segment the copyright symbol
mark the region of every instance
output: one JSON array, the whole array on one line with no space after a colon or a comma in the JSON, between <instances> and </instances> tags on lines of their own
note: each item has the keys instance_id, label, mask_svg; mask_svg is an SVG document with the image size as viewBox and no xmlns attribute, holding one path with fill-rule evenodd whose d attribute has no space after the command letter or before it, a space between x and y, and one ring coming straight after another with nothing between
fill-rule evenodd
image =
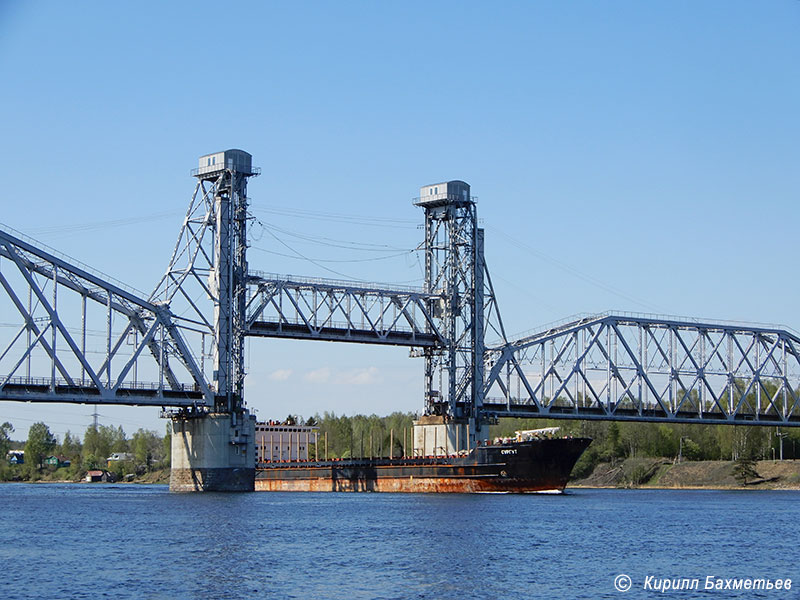
<instances>
[{"instance_id":1,"label":"copyright symbol","mask_svg":"<svg viewBox=\"0 0 800 600\"><path fill-rule=\"evenodd\" d=\"M632 580L628 575L624 574L620 574L615 578L614 583L615 588L620 592L628 592L632 585Z\"/></svg>"}]
</instances>

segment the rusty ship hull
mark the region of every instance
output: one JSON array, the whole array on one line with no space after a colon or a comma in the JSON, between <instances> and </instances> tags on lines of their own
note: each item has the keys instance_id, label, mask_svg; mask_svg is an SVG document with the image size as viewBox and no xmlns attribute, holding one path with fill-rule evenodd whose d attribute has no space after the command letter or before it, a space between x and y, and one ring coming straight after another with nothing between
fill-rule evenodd
<instances>
[{"instance_id":1,"label":"rusty ship hull","mask_svg":"<svg viewBox=\"0 0 800 600\"><path fill-rule=\"evenodd\" d=\"M409 492L458 493L503 492L507 493L562 492L568 481L572 468L592 440L587 438L554 438L480 446L463 456L351 459L321 461L262 462L256 468L255 491L352 492Z\"/></svg>"}]
</instances>

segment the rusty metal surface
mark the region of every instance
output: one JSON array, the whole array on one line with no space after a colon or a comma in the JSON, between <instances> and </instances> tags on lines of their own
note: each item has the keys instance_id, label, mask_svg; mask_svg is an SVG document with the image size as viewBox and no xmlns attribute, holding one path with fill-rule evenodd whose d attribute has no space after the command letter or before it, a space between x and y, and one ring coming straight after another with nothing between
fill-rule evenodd
<instances>
[{"instance_id":1,"label":"rusty metal surface","mask_svg":"<svg viewBox=\"0 0 800 600\"><path fill-rule=\"evenodd\" d=\"M266 480L256 479L255 491L339 492L383 492L406 493L465 493L498 492L514 493L563 491L567 481L550 483L540 482L534 486L528 483L507 481L495 482L484 480L465 478L426 478L409 476L404 478L390 478L353 480L311 479L274 479Z\"/></svg>"}]
</instances>

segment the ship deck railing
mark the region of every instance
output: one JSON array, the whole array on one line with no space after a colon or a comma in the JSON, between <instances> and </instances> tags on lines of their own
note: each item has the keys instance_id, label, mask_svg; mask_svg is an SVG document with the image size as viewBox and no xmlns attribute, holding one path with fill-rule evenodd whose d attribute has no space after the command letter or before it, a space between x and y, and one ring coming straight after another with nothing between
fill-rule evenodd
<instances>
[{"instance_id":1,"label":"ship deck railing","mask_svg":"<svg viewBox=\"0 0 800 600\"><path fill-rule=\"evenodd\" d=\"M299 460L284 460L260 461L256 462L256 468L271 468L275 467L294 468L304 468L316 466L334 466L343 462L348 466L366 466L380 464L407 465L433 464L444 459L466 458L467 453L459 454L433 455L406 457L381 457L339 458Z\"/></svg>"}]
</instances>

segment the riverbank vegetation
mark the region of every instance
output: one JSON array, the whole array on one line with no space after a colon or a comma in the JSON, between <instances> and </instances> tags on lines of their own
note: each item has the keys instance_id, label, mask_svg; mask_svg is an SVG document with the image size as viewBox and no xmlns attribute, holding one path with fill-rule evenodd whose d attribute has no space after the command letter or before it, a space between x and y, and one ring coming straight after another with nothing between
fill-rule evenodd
<instances>
[{"instance_id":1,"label":"riverbank vegetation","mask_svg":"<svg viewBox=\"0 0 800 600\"><path fill-rule=\"evenodd\" d=\"M767 427L565 420L519 419L502 419L489 427L489 438L512 437L516 431L558 426L561 435L591 437L594 441L576 466L575 476L587 475L599 463L614 463L630 458L655 458L673 461L736 461L740 459L769 460L781 458L781 444L784 459L800 458L800 429ZM393 442L393 456L399 456L411 451L411 428L418 415L411 413L394 413L386 417L357 415L351 417L327 412L322 415L315 415L307 420L294 416L288 417L293 422L317 426L321 446L327 434L328 456L332 458L343 458L363 456L389 456L389 445Z\"/></svg>"},{"instance_id":2,"label":"riverbank vegetation","mask_svg":"<svg viewBox=\"0 0 800 600\"><path fill-rule=\"evenodd\" d=\"M374 415L337 416L333 413L326 412L322 415L315 415L306 420L304 424L318 427L319 458L326 457L326 446L328 458L344 458L390 456L403 456L411 453L413 444L412 435L413 422L418 416L412 413L395 412L388 416L381 417ZM299 417L289 417L301 421ZM314 446L310 454L314 455Z\"/></svg>"},{"instance_id":3,"label":"riverbank vegetation","mask_svg":"<svg viewBox=\"0 0 800 600\"><path fill-rule=\"evenodd\" d=\"M104 470L112 474L118 481L133 475L140 478L170 467L170 434L161 435L154 431L139 429L129 438L121 426L116 427L99 424L88 427L82 439L67 431L61 440L52 434L46 422L38 422L31 425L25 441L15 441L11 438L15 430L11 423L6 422L0 428L0 456L7 458L0 463L0 481L81 481L89 470ZM13 451L21 451L25 453L13 455Z\"/></svg>"}]
</instances>

